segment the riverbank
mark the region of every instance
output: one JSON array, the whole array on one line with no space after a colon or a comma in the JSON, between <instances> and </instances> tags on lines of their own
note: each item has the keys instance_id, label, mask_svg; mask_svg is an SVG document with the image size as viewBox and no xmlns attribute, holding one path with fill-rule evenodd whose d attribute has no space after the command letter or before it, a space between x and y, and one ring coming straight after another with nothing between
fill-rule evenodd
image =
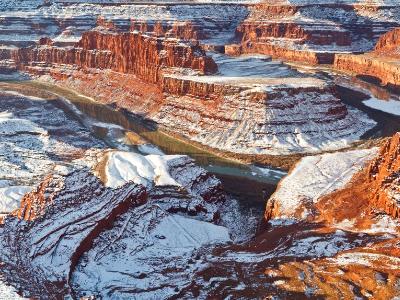
<instances>
[{"instance_id":1,"label":"riverbank","mask_svg":"<svg viewBox=\"0 0 400 300\"><path fill-rule=\"evenodd\" d=\"M245 154L219 150L181 136L148 120L141 118L126 110L113 107L109 105L105 105L101 104L94 98L79 94L75 91L56 84L49 83L36 80L31 81L18 81L2 82L0 86L16 90L22 94L26 93L26 88L30 88L29 94L35 93L39 97L50 100L58 97L62 97L77 103L89 103L104 107L118 113L118 117L114 119L111 114L109 122L128 128L132 126L128 120L121 120L121 112L127 118L135 118L137 123L141 123L141 128L137 128L138 124L133 128L133 131L140 131L139 135L168 153L180 151L190 156L195 156L195 160L201 160L201 156L208 156L207 160L211 160L220 163L224 163L243 165L253 164L257 166L269 168L275 168L282 171L289 171L303 156L346 151L353 149L363 149L373 147L381 143L380 138L355 142L345 148L338 150L325 151L316 153L296 153L285 155ZM90 115L90 111L84 111Z\"/></svg>"}]
</instances>

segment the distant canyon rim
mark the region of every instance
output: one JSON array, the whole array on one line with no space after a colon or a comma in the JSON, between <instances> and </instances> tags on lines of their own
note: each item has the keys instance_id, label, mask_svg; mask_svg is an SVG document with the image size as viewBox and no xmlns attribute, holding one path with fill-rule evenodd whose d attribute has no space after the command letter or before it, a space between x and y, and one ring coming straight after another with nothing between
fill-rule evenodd
<instances>
[{"instance_id":1,"label":"distant canyon rim","mask_svg":"<svg viewBox=\"0 0 400 300\"><path fill-rule=\"evenodd\" d=\"M170 1L33 0L29 1L2 1L0 5L0 298L81 299L393 299L400 296L400 58L400 5L396 0L325 1L321 4L306 0Z\"/></svg>"}]
</instances>

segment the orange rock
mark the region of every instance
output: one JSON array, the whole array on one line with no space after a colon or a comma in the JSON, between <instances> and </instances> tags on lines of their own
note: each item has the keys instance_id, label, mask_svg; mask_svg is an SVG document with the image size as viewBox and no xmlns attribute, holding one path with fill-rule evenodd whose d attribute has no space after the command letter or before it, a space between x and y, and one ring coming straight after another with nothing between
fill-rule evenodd
<instances>
[{"instance_id":1,"label":"orange rock","mask_svg":"<svg viewBox=\"0 0 400 300\"><path fill-rule=\"evenodd\" d=\"M50 46L47 44L36 47L24 48L12 52L11 56L21 68L32 63L37 62L48 64L60 64L73 65L84 68L88 68L109 69L123 73L131 73L151 83L158 83L162 82L162 70L166 68L190 68L204 74L212 73L216 72L217 67L212 58L206 56L205 51L198 45L189 45L180 43L175 40L166 40L148 36L141 33L134 32L128 33L121 33L97 31L90 31L85 33L75 47L63 48Z\"/></svg>"},{"instance_id":2,"label":"orange rock","mask_svg":"<svg viewBox=\"0 0 400 300\"><path fill-rule=\"evenodd\" d=\"M399 198L400 194L399 184L400 180L400 133L397 133L383 144L377 157L365 168L353 177L352 181L344 188L329 195L324 196L318 203L317 208L320 213L320 219L327 222L340 221L346 219L357 219L358 225L362 227L368 225L368 218L376 213L383 212L395 218L400 218L400 204L397 199Z\"/></svg>"},{"instance_id":3,"label":"orange rock","mask_svg":"<svg viewBox=\"0 0 400 300\"><path fill-rule=\"evenodd\" d=\"M374 51L362 55L346 54L339 54L335 55L334 66L337 69L353 73L359 75L366 75L380 80L382 84L388 86L396 91L400 91L400 66L398 63L400 56L400 28L397 28L383 35L379 40Z\"/></svg>"}]
</instances>

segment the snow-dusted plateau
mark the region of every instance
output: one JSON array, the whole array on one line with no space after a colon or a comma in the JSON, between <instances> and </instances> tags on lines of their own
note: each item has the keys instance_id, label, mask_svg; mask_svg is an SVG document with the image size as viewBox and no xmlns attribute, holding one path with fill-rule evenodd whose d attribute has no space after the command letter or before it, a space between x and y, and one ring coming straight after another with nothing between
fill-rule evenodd
<instances>
[{"instance_id":1,"label":"snow-dusted plateau","mask_svg":"<svg viewBox=\"0 0 400 300\"><path fill-rule=\"evenodd\" d=\"M0 300L27 299L400 299L400 2L396 0L333 0L319 1L297 0L147 0L0 0Z\"/></svg>"}]
</instances>

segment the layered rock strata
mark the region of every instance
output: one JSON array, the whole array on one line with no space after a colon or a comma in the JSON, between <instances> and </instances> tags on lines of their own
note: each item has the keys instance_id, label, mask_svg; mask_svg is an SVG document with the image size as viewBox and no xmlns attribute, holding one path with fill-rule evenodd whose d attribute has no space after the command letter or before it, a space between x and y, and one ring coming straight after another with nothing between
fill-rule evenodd
<instances>
[{"instance_id":1,"label":"layered rock strata","mask_svg":"<svg viewBox=\"0 0 400 300\"><path fill-rule=\"evenodd\" d=\"M335 58L334 67L339 70L354 73L358 75L366 76L374 79L380 81L381 84L393 89L398 92L400 88L400 66L398 62L399 57L399 47L400 43L399 34L399 29L396 29L383 35L378 42L374 51L362 55L340 54L336 55Z\"/></svg>"},{"instance_id":2,"label":"layered rock strata","mask_svg":"<svg viewBox=\"0 0 400 300\"><path fill-rule=\"evenodd\" d=\"M318 220L334 224L350 219L355 224L361 227L368 226L369 221L364 220L381 213L388 215L396 219L400 216L400 205L398 201L398 195L400 134L398 133L391 138L384 142L380 150L373 149L369 150L357 150L345 153L326 154L321 156L304 158L281 183L277 192L269 199L265 215L267 220L274 218L293 218L299 220ZM312 177L318 177L308 180L300 179L304 174L308 174ZM292 185L297 188L293 191Z\"/></svg>"},{"instance_id":3,"label":"layered rock strata","mask_svg":"<svg viewBox=\"0 0 400 300\"><path fill-rule=\"evenodd\" d=\"M379 53L383 55L386 55L394 57L400 57L400 28L396 28L393 30L388 32L381 36L376 45L374 51L375 53Z\"/></svg>"},{"instance_id":4,"label":"layered rock strata","mask_svg":"<svg viewBox=\"0 0 400 300\"><path fill-rule=\"evenodd\" d=\"M202 30L202 27L198 24L196 24L192 21L175 21L177 22L157 21L153 22L137 20L131 20L130 31L137 31L142 32L160 37L175 38L186 40L194 40L196 41L207 38L205 34Z\"/></svg>"},{"instance_id":5,"label":"layered rock strata","mask_svg":"<svg viewBox=\"0 0 400 300\"><path fill-rule=\"evenodd\" d=\"M59 64L74 65L79 67L88 68L111 69L123 73L132 73L145 80L152 83L156 83L161 81L161 72L163 68L189 68L204 73L214 73L217 69L215 63L209 58L205 54L203 50L197 46L182 45L175 41L154 38L148 37L140 33L116 33L105 31L96 30L85 33L80 41L72 48L62 48L49 46L49 42L35 47L19 49L11 52L11 56L22 67L31 63L39 62L50 65L55 64Z\"/></svg>"},{"instance_id":6,"label":"layered rock strata","mask_svg":"<svg viewBox=\"0 0 400 300\"><path fill-rule=\"evenodd\" d=\"M280 184L276 193L268 200L265 216L272 226L282 226L287 230L292 226L311 227L314 232L308 239L310 244L321 242L327 238L328 232L335 232L341 236L350 238L344 249L337 251L333 249L344 245L338 240L330 242L332 252L323 254L325 257L289 260L265 269L265 273L274 283L281 293L303 293L317 297L348 298L356 296L371 298L387 298L399 296L399 291L396 285L400 263L398 241L400 229L399 223L398 180L400 135L398 133L383 143L380 150L376 149L330 154L304 158ZM301 248L307 249L308 243L296 243ZM319 246L313 245L307 251L315 251ZM356 244L366 239L370 241L365 244ZM282 246L290 243L290 237Z\"/></svg>"},{"instance_id":7,"label":"layered rock strata","mask_svg":"<svg viewBox=\"0 0 400 300\"><path fill-rule=\"evenodd\" d=\"M102 102L117 99L124 102L122 106L137 114L156 121L168 130L202 144L225 151L252 154L287 154L297 152L312 152L345 147L358 138L375 123L361 113L342 104L336 96L333 87L328 83L316 78L305 76L283 65L265 64L266 68L261 75L249 74L251 78L230 75L230 71L224 66L228 60L215 57L217 62L206 55L198 44L184 43L166 38L150 37L138 32L118 33L102 27L84 34L82 38L74 48L63 48L49 45L51 41L43 40L44 45L12 51L11 55L19 68L37 75L49 74L60 83L88 96L97 95ZM232 59L230 65L236 68L235 72L248 71L240 59ZM140 91L134 86L130 87L125 85L127 81L145 86ZM221 67L220 76L203 76L218 71L218 63ZM115 72L102 75L95 69L110 70ZM116 78L111 82L105 82L109 77ZM303 78L300 85L297 77ZM132 100L125 98L131 94ZM316 113L310 115L310 109Z\"/></svg>"},{"instance_id":8,"label":"layered rock strata","mask_svg":"<svg viewBox=\"0 0 400 300\"><path fill-rule=\"evenodd\" d=\"M223 44L234 36L234 31L239 22L244 19L247 14L247 6L239 3L230 4L205 2L191 5L177 1L166 3L162 1L151 3L134 2L130 1L109 3L102 1L92 1L88 2L78 1L52 1L50 5L36 5L36 1L29 3L25 1L13 1L13 6L8 3L0 4L2 19L0 23L0 44L22 46L31 45L44 36L49 36L59 45L71 45L79 40L82 33L96 26L97 17L103 17L114 22L116 28L127 31L130 26L130 21L133 16L138 22L150 24L162 23L172 36L200 37L208 44ZM189 21L197 33L181 26ZM10 35L10 29L14 34Z\"/></svg>"},{"instance_id":9,"label":"layered rock strata","mask_svg":"<svg viewBox=\"0 0 400 300\"><path fill-rule=\"evenodd\" d=\"M142 237L127 234L132 230L151 235L158 223L162 227L175 225L177 230L183 231L176 222L181 222L183 226L190 224L197 224L199 229L198 233L203 240L191 242L191 233L186 233L186 239L192 243L189 249L185 249L185 253L198 247L203 243L222 241L230 241L226 230L205 221L216 222L220 219L219 206L225 199L219 180L194 164L190 158L179 156L163 157L152 155L145 157L139 154L122 152L109 152L104 158L106 162L99 160L100 166L95 168L100 179L89 170L84 168L64 168L49 176L33 191L25 195L18 210L6 217L0 231L2 273L8 281L14 285L22 288L26 296L48 298L80 294L72 285L75 269L86 252L92 249L102 248L102 257L106 256L106 265L112 261L106 254L116 255L114 249L122 235L132 243L142 243ZM155 241L167 238L154 233L153 242L135 249L141 256L146 257L146 251ZM103 240L98 238L109 230L117 230L119 237ZM125 255L132 260L132 249L128 249L121 244L121 257ZM80 291L93 288L87 282L79 281L74 283L81 285ZM168 237L168 243L177 242L174 237ZM132 276L139 276L138 270L131 270ZM148 226L145 233L140 226ZM121 162L130 163L121 168ZM98 262L98 253L92 263ZM162 269L168 268L165 264ZM101 280L106 285L106 280Z\"/></svg>"},{"instance_id":10,"label":"layered rock strata","mask_svg":"<svg viewBox=\"0 0 400 300\"><path fill-rule=\"evenodd\" d=\"M134 86L121 88L123 83L142 84L138 79L109 72L101 74L85 74L74 70L72 77L59 83L89 96L94 92L99 95L96 99L101 102L108 103L113 100L123 107L157 122L166 130L208 146L227 151L252 154L279 154L311 151L309 152L346 147L353 140L357 139L366 128L370 128L375 125L361 113L344 105L334 94L333 88L314 78L303 79L301 85L296 78L276 79L250 79L240 84L241 78L230 78L165 75L163 84L165 93L163 97L153 89L144 85L149 93L143 94L143 90L139 90ZM126 95L136 100L127 102ZM310 106L315 113L310 114ZM349 127L349 123L358 125ZM255 83L259 88L254 88Z\"/></svg>"},{"instance_id":11,"label":"layered rock strata","mask_svg":"<svg viewBox=\"0 0 400 300\"><path fill-rule=\"evenodd\" d=\"M2 251L1 260L6 263L1 272L8 272L7 276L25 286L30 286L30 292L37 297L46 295L55 297L69 293L67 285L71 270L84 251L89 248L92 241L102 230L114 222L117 216L127 211L130 207L144 203L145 195L143 188L128 184L117 190L105 189L94 176L86 172L74 172L65 180L58 178L51 178L42 184L37 191L27 195L21 208L17 214L26 219L32 219L28 223L18 218L6 218L4 226L1 230L2 249L9 249L9 253ZM66 191L72 188L76 191L72 194ZM50 269L47 265L50 260L52 264ZM36 278L35 284L32 284L32 278ZM63 215L61 219L58 214Z\"/></svg>"},{"instance_id":12,"label":"layered rock strata","mask_svg":"<svg viewBox=\"0 0 400 300\"><path fill-rule=\"evenodd\" d=\"M252 53L260 53L287 60L305 62L311 64L332 64L334 60L334 54L339 52L356 52L372 50L373 44L381 34L397 26L400 21L396 16L399 8L394 5L380 5L371 3L355 4L350 1L345 3L331 2L312 4L305 1L300 1L296 3L282 2L274 3L268 2L254 5L249 7L250 14L236 29L236 39L241 42L226 47L226 52L231 54Z\"/></svg>"}]
</instances>

